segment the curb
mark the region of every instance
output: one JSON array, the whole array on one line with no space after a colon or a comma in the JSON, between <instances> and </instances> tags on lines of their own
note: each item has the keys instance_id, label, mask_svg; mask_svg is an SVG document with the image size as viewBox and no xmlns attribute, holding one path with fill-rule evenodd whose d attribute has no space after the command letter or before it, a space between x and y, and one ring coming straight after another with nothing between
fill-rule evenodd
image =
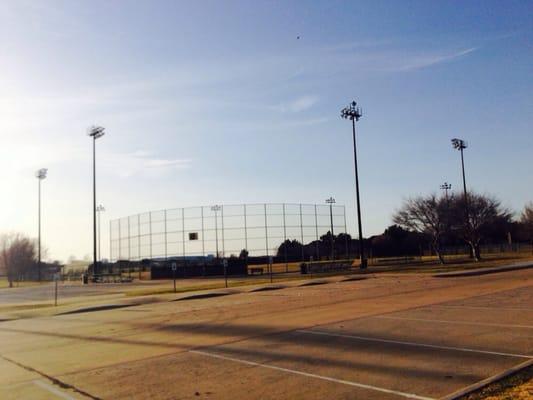
<instances>
[{"instance_id":1,"label":"curb","mask_svg":"<svg viewBox=\"0 0 533 400\"><path fill-rule=\"evenodd\" d=\"M459 400L463 397L479 390L489 385L516 373L533 365L533 359L530 359L509 369L508 369L503 372L490 377L459 390L451 394L441 398L440 400Z\"/></svg>"},{"instance_id":2,"label":"curb","mask_svg":"<svg viewBox=\"0 0 533 400\"><path fill-rule=\"evenodd\" d=\"M469 270L464 271L452 272L441 273L433 275L433 277L441 278L452 277L475 276L496 273L518 270L533 268L533 264L526 265L521 265L500 267Z\"/></svg>"}]
</instances>

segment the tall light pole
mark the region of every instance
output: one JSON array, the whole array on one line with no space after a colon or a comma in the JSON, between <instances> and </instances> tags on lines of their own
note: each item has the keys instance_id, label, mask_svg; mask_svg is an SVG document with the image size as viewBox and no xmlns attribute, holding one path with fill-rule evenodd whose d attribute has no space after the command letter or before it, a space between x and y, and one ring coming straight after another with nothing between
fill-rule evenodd
<instances>
[{"instance_id":1,"label":"tall light pole","mask_svg":"<svg viewBox=\"0 0 533 400\"><path fill-rule=\"evenodd\" d=\"M332 260L334 257L334 238L333 219L332 208L334 203L336 202L334 198L331 197L325 200L325 202L330 205L329 206L330 213L330 217L331 231L330 229L331 235L331 252Z\"/></svg>"},{"instance_id":2,"label":"tall light pole","mask_svg":"<svg viewBox=\"0 0 533 400\"><path fill-rule=\"evenodd\" d=\"M358 107L356 102L352 101L349 105L341 110L341 117L345 119L350 119L352 122L354 157L355 179L356 193L359 239L360 261L360 269L366 269L367 265L367 260L364 253L364 247L362 230L361 213L360 205L359 182L358 175L357 154L356 143L355 122L359 120L362 115L362 110Z\"/></svg>"},{"instance_id":3,"label":"tall light pole","mask_svg":"<svg viewBox=\"0 0 533 400\"><path fill-rule=\"evenodd\" d=\"M41 281L41 181L45 179L47 174L47 168L42 168L37 171L35 175L38 180L38 281Z\"/></svg>"},{"instance_id":4,"label":"tall light pole","mask_svg":"<svg viewBox=\"0 0 533 400\"><path fill-rule=\"evenodd\" d=\"M88 136L92 137L93 141L93 274L97 273L97 249L96 216L96 165L95 147L96 139L102 137L105 133L105 128L98 126L91 126L88 131Z\"/></svg>"},{"instance_id":5,"label":"tall light pole","mask_svg":"<svg viewBox=\"0 0 533 400\"><path fill-rule=\"evenodd\" d=\"M103 205L98 205L96 209L98 216L98 259L100 262L102 258L101 255L101 213L105 211L105 209Z\"/></svg>"},{"instance_id":6,"label":"tall light pole","mask_svg":"<svg viewBox=\"0 0 533 400\"><path fill-rule=\"evenodd\" d=\"M449 198L448 195L448 191L451 190L451 184L444 182L441 186L440 184L440 189L445 191L445 196L447 202Z\"/></svg>"},{"instance_id":7,"label":"tall light pole","mask_svg":"<svg viewBox=\"0 0 533 400\"><path fill-rule=\"evenodd\" d=\"M216 256L217 260L219 258L218 243L218 221L217 212L221 210L221 206L217 205L215 205L211 207L211 210L214 211L215 215L215 230L216 250Z\"/></svg>"},{"instance_id":8,"label":"tall light pole","mask_svg":"<svg viewBox=\"0 0 533 400\"><path fill-rule=\"evenodd\" d=\"M465 219L467 230L470 225L469 217L468 200L465 175L464 161L463 150L467 148L468 146L467 142L461 139L455 138L451 140L453 148L454 148L460 151L461 157L462 174L463 182L464 193L465 211Z\"/></svg>"}]
</instances>

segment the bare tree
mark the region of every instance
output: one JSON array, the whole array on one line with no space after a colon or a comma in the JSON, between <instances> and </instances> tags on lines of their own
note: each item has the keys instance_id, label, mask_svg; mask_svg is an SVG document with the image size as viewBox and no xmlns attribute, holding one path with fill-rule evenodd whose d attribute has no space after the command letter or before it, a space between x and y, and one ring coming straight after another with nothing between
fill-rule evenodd
<instances>
[{"instance_id":1,"label":"bare tree","mask_svg":"<svg viewBox=\"0 0 533 400\"><path fill-rule=\"evenodd\" d=\"M453 221L455 230L459 233L470 247L473 255L476 261L481 260L480 248L480 244L490 227L496 224L507 224L511 222L511 214L507 209L503 208L500 201L492 196L479 194L472 192L468 192L468 211L469 216L468 221L464 221L464 211L465 207L464 198L458 198L454 199L452 209L455 217Z\"/></svg>"},{"instance_id":2,"label":"bare tree","mask_svg":"<svg viewBox=\"0 0 533 400\"><path fill-rule=\"evenodd\" d=\"M521 214L520 219L521 224L524 226L529 235L529 237L533 245L533 202L530 202L524 206L524 209Z\"/></svg>"},{"instance_id":3,"label":"bare tree","mask_svg":"<svg viewBox=\"0 0 533 400\"><path fill-rule=\"evenodd\" d=\"M30 275L36 264L36 247L34 241L22 234L14 233L0 236L0 268L5 270L10 287L13 287L13 282L21 277Z\"/></svg>"},{"instance_id":4,"label":"bare tree","mask_svg":"<svg viewBox=\"0 0 533 400\"><path fill-rule=\"evenodd\" d=\"M447 216L448 204L447 200L438 197L434 194L425 197L421 196L406 200L401 208L397 211L393 217L394 223L413 231L427 235L431 238L431 245L439 259L440 263L444 264L445 261L441 251L441 240L447 228L448 219Z\"/></svg>"}]
</instances>

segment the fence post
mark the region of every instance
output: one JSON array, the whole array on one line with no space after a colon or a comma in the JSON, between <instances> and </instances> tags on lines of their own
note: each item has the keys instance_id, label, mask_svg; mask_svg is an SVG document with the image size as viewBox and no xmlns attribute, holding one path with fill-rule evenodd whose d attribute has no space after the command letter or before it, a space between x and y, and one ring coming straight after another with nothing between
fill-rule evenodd
<instances>
[{"instance_id":1,"label":"fence post","mask_svg":"<svg viewBox=\"0 0 533 400\"><path fill-rule=\"evenodd\" d=\"M245 242L245 247L246 251L249 251L248 246L247 229L247 211L246 204L243 205L244 209L244 224Z\"/></svg>"},{"instance_id":2,"label":"fence post","mask_svg":"<svg viewBox=\"0 0 533 400\"><path fill-rule=\"evenodd\" d=\"M205 250L204 231L204 208L202 205L201 210L201 221L202 239L202 255L205 259Z\"/></svg>"},{"instance_id":3,"label":"fence post","mask_svg":"<svg viewBox=\"0 0 533 400\"><path fill-rule=\"evenodd\" d=\"M185 223L184 219L185 217L184 208L182 208L182 248L183 264L185 267Z\"/></svg>"},{"instance_id":4,"label":"fence post","mask_svg":"<svg viewBox=\"0 0 533 400\"><path fill-rule=\"evenodd\" d=\"M264 214L265 232L265 240L266 250L266 254L267 258L269 256L268 243L268 236L267 217L267 207L265 202L264 207Z\"/></svg>"},{"instance_id":5,"label":"fence post","mask_svg":"<svg viewBox=\"0 0 533 400\"><path fill-rule=\"evenodd\" d=\"M141 238L140 225L141 227L140 218L140 214L137 214L138 232L138 254L139 260L142 260L141 247Z\"/></svg>"},{"instance_id":6,"label":"fence post","mask_svg":"<svg viewBox=\"0 0 533 400\"><path fill-rule=\"evenodd\" d=\"M164 232L165 248L164 246L165 252L165 260L169 259L168 258L167 239L167 211L165 208L164 213Z\"/></svg>"},{"instance_id":7,"label":"fence post","mask_svg":"<svg viewBox=\"0 0 533 400\"><path fill-rule=\"evenodd\" d=\"M109 223L109 257L110 261L113 261L113 250L112 245L113 241L112 232L112 222L114 222L110 220Z\"/></svg>"},{"instance_id":8,"label":"fence post","mask_svg":"<svg viewBox=\"0 0 533 400\"><path fill-rule=\"evenodd\" d=\"M128 229L128 261L131 261L131 239L130 222L130 218L128 215L127 219L128 223L127 225Z\"/></svg>"},{"instance_id":9,"label":"fence post","mask_svg":"<svg viewBox=\"0 0 533 400\"><path fill-rule=\"evenodd\" d=\"M222 239L222 257L225 258L225 245L224 226L224 207L222 204L221 209L221 221Z\"/></svg>"},{"instance_id":10,"label":"fence post","mask_svg":"<svg viewBox=\"0 0 533 400\"><path fill-rule=\"evenodd\" d=\"M118 238L119 236L118 245L118 259L119 261L122 257L121 244L122 240L121 231L121 220L119 217L118 222Z\"/></svg>"},{"instance_id":11,"label":"fence post","mask_svg":"<svg viewBox=\"0 0 533 400\"><path fill-rule=\"evenodd\" d=\"M151 261L153 258L153 252L152 245L153 247L152 238L152 213L150 210L149 215L149 242L150 252L149 252Z\"/></svg>"}]
</instances>

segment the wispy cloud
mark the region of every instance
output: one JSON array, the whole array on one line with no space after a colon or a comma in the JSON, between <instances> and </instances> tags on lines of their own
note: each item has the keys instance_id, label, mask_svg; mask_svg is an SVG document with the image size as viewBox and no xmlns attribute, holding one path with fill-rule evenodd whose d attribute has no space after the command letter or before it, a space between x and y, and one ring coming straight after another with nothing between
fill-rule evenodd
<instances>
[{"instance_id":1,"label":"wispy cloud","mask_svg":"<svg viewBox=\"0 0 533 400\"><path fill-rule=\"evenodd\" d=\"M148 175L152 177L165 174L171 171L190 168L192 160L188 159L170 159L154 157L153 153L142 150L128 153L107 153L102 156L102 162L105 168L110 170L113 173L124 178L136 175Z\"/></svg>"},{"instance_id":2,"label":"wispy cloud","mask_svg":"<svg viewBox=\"0 0 533 400\"><path fill-rule=\"evenodd\" d=\"M416 54L408 57L404 60L397 60L396 65L392 66L389 70L398 71L410 71L425 68L443 63L452 61L476 51L479 47L473 47L467 49L451 53L443 54L428 53L426 54Z\"/></svg>"},{"instance_id":3,"label":"wispy cloud","mask_svg":"<svg viewBox=\"0 0 533 400\"><path fill-rule=\"evenodd\" d=\"M310 108L317 103L319 99L318 96L310 95L305 95L285 103L283 103L276 107L275 108L283 112L290 112L295 113L304 111Z\"/></svg>"}]
</instances>

